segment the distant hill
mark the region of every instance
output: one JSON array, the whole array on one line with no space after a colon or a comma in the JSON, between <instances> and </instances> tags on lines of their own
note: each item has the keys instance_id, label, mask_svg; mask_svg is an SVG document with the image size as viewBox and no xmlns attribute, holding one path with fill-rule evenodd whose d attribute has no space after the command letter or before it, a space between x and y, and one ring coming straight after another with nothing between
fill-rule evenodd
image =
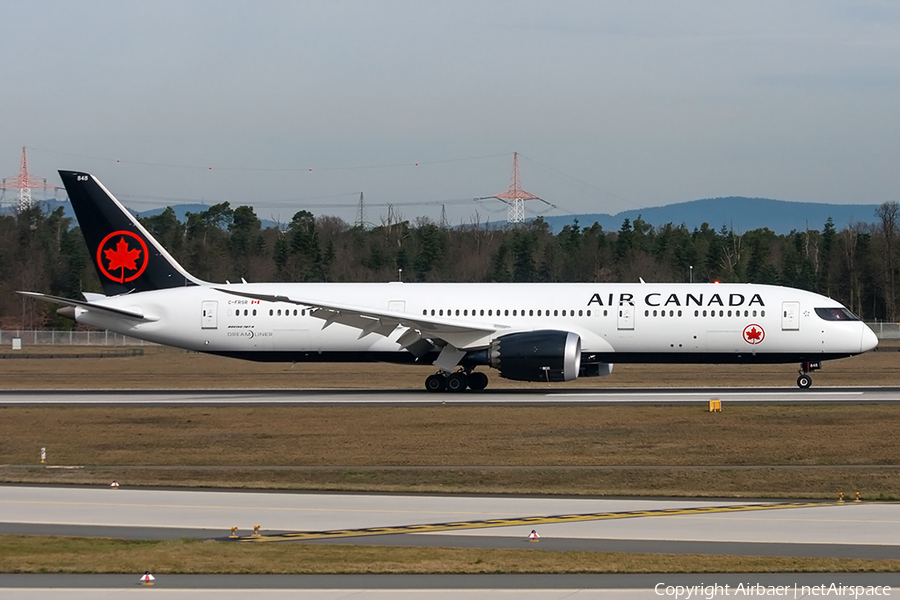
<instances>
[{"instance_id":1,"label":"distant hill","mask_svg":"<svg viewBox=\"0 0 900 600\"><path fill-rule=\"evenodd\" d=\"M651 225L656 226L672 223L677 226L683 224L690 230L698 228L705 222L718 231L723 225L739 233L767 227L778 234L786 234L793 230L817 229L821 231L828 217L832 218L837 229L841 230L855 222L876 222L876 205L829 204L785 201L761 198L726 197L697 200L657 207L624 211L614 215L604 214L587 214L543 217L556 232L577 218L581 226L590 226L596 221L607 231L618 231L627 217L632 221L638 216Z\"/></svg>"},{"instance_id":2,"label":"distant hill","mask_svg":"<svg viewBox=\"0 0 900 600\"><path fill-rule=\"evenodd\" d=\"M557 232L577 219L582 227L589 227L596 221L607 231L619 231L625 218L633 220L638 216L651 225L656 226L672 223L677 226L683 224L690 230L698 228L705 222L718 231L723 225L739 233L767 227L778 234L786 234L793 230L815 229L821 231L828 216L832 218L837 229L841 230L856 222L875 222L877 205L831 204L784 201L762 198L726 197L697 200L663 206L624 211L616 214L586 214L555 216L545 216L553 231ZM172 206L178 218L184 222L186 212L201 212L209 208L205 204L182 204ZM40 202L46 209L51 211L62 205L67 215L75 219L69 202L52 199ZM141 218L161 213L163 208L134 212ZM274 222L263 218L262 223L263 228L275 226Z\"/></svg>"}]
</instances>

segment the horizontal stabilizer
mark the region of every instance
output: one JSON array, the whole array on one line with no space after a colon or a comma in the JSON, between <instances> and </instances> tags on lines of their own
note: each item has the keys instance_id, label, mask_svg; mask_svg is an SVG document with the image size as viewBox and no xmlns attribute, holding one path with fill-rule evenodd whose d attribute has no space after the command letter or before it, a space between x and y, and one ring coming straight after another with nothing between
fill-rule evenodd
<instances>
[{"instance_id":1,"label":"horizontal stabilizer","mask_svg":"<svg viewBox=\"0 0 900 600\"><path fill-rule=\"evenodd\" d=\"M117 316L130 318L145 321L156 321L159 317L147 316L139 311L106 306L95 303L76 300L33 292L21 291L16 292L22 295L40 300L83 309L96 312L101 312Z\"/></svg>"}]
</instances>

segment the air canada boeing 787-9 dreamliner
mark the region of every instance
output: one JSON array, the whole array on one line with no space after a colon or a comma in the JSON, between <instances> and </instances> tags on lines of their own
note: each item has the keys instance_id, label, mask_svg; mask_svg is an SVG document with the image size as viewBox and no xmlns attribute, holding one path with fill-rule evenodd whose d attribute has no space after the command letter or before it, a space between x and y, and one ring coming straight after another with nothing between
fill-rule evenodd
<instances>
[{"instance_id":1,"label":"air canada boeing 787-9 dreamliner","mask_svg":"<svg viewBox=\"0 0 900 600\"><path fill-rule=\"evenodd\" d=\"M825 296L792 288L756 284L550 283L208 283L189 274L94 176L83 172L59 171L105 292L84 294L84 301L28 292L22 294L66 305L59 312L79 322L152 342L224 356L259 361L314 362L379 362L433 364L436 371L425 380L425 388L434 392L485 389L489 378L479 367L495 368L504 379L554 383L611 374L613 363L726 363L730 364L799 363L798 387L808 388L821 361L851 356L871 350L877 346L876 335L847 308Z\"/></svg>"}]
</instances>

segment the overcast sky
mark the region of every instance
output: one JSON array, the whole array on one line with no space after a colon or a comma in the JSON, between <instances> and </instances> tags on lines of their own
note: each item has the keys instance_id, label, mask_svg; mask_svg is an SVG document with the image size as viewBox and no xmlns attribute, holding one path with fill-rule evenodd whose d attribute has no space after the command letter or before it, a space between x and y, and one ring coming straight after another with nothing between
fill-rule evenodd
<instances>
[{"instance_id":1,"label":"overcast sky","mask_svg":"<svg viewBox=\"0 0 900 600\"><path fill-rule=\"evenodd\" d=\"M836 203L876 203L900 199L900 3L875 1L744 2L598 1L242 2L0 1L0 46L5 84L0 103L0 176L16 175L22 146L28 146L31 171L58 183L57 168L92 171L127 204L139 210L184 200L254 205L260 217L287 220L299 209L314 204L355 204L361 190L369 204L445 201L452 220L496 218L503 205L470 201L508 188L513 152L519 152L523 188L559 206L553 214L618 211L709 197L738 195ZM439 215L440 205L398 208L405 218ZM355 208L314 208L353 221ZM371 207L368 219L377 221L380 208Z\"/></svg>"}]
</instances>

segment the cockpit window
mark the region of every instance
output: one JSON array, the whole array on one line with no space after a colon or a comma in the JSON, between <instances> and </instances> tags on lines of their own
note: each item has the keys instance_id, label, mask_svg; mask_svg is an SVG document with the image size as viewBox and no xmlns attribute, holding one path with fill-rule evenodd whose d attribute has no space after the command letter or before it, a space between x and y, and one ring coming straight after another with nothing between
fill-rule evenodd
<instances>
[{"instance_id":1,"label":"cockpit window","mask_svg":"<svg viewBox=\"0 0 900 600\"><path fill-rule=\"evenodd\" d=\"M857 321L860 319L846 308L840 307L833 308L816 308L815 311L818 316L824 320L829 321Z\"/></svg>"}]
</instances>

